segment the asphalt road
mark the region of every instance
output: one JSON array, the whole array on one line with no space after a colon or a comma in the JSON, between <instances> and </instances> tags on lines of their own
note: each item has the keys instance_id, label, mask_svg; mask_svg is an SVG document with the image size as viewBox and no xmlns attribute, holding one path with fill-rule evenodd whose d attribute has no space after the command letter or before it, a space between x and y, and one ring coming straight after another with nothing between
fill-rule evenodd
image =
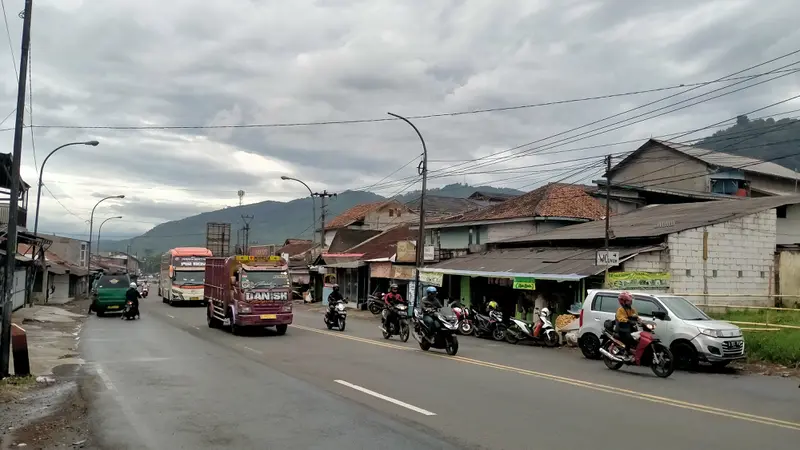
<instances>
[{"instance_id":1,"label":"asphalt road","mask_svg":"<svg viewBox=\"0 0 800 450\"><path fill-rule=\"evenodd\" d=\"M677 372L667 380L656 379L649 370L633 368L612 373L600 362L586 360L573 350L517 346L462 336L459 355L451 358L438 351L421 352L412 337L408 343L382 339L376 321L351 318L344 333L326 330L319 313L295 309L295 323L284 337L269 332L240 337L206 327L204 308L170 307L151 297L143 303L143 320L132 322L91 316L81 335L83 356L99 381L91 403L95 437L110 447L164 449L362 448L367 449L483 448L504 449L642 447L655 450L680 448L795 449L800 441L800 392L796 380L757 376Z\"/></svg>"}]
</instances>

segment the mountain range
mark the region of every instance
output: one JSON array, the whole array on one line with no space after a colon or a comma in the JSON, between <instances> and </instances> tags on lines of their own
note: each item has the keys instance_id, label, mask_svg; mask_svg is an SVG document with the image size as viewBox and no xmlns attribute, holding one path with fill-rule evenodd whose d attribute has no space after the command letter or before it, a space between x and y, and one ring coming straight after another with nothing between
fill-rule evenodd
<instances>
[{"instance_id":1,"label":"mountain range","mask_svg":"<svg viewBox=\"0 0 800 450\"><path fill-rule=\"evenodd\" d=\"M242 216L251 216L249 244L281 244L288 238L303 238L310 239L312 235L312 213L310 196L286 202L266 201L207 212L158 225L140 236L128 240L102 241L101 246L104 251L125 251L129 243L133 254L152 256L160 254L171 248L186 246L205 246L206 223L210 222L230 223L232 231L231 245L236 245L236 231L244 225ZM326 222L357 204L379 201L387 198L371 192L361 191L346 191L328 200ZM439 188L428 190L429 195L449 197L465 198L478 191L494 194L520 195L524 192L513 189L484 186L473 187L469 185L456 183ZM394 198L404 203L418 199L420 191L413 191ZM319 216L319 201L316 209Z\"/></svg>"}]
</instances>

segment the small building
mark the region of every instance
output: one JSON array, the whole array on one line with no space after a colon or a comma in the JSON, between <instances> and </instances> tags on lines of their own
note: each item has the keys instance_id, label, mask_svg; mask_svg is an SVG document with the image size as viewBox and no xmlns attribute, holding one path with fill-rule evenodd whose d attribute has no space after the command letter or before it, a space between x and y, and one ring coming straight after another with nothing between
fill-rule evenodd
<instances>
[{"instance_id":1,"label":"small building","mask_svg":"<svg viewBox=\"0 0 800 450\"><path fill-rule=\"evenodd\" d=\"M648 206L626 214L610 216L610 245L618 250L619 264L609 268L612 286L630 289L650 289L682 295L701 305L714 304L774 306L773 297L778 290L776 256L780 236L800 245L800 228L794 218L800 216L800 196L772 196L772 197L720 200L707 202ZM568 246L587 250L585 257L591 260L593 255L602 250L605 233L604 221L600 221L565 227L545 233L512 238L496 244L498 252L522 248L532 252L551 248ZM582 277L588 280L586 289L603 283L602 278ZM800 295L800 292L782 292L787 295Z\"/></svg>"},{"instance_id":2,"label":"small building","mask_svg":"<svg viewBox=\"0 0 800 450\"><path fill-rule=\"evenodd\" d=\"M401 224L413 222L417 220L410 208L397 200L392 199L357 205L337 216L325 225L325 246L330 247L338 231L343 229L383 231Z\"/></svg>"},{"instance_id":3,"label":"small building","mask_svg":"<svg viewBox=\"0 0 800 450\"><path fill-rule=\"evenodd\" d=\"M605 215L605 207L596 199L587 194L584 186L556 183L552 183L525 194L482 208L426 224L426 246L433 246L433 260L444 260L455 256L464 255L471 251L479 252L485 250L487 244L515 237L544 232L565 226L599 219Z\"/></svg>"},{"instance_id":4,"label":"small building","mask_svg":"<svg viewBox=\"0 0 800 450\"><path fill-rule=\"evenodd\" d=\"M38 260L43 254L46 270L31 271L33 279L30 291L30 301L42 303L65 303L81 295L86 291L89 280L86 256L87 242L65 237L53 235L39 235L50 242L45 248L37 247ZM33 248L26 244L21 244L17 247L20 254L33 258ZM41 267L37 264L37 269Z\"/></svg>"},{"instance_id":5,"label":"small building","mask_svg":"<svg viewBox=\"0 0 800 450\"><path fill-rule=\"evenodd\" d=\"M645 205L718 200L728 198L744 198L796 194L800 174L776 163L662 140L650 139L613 167L605 177L611 179L612 189L612 210L616 213L624 213ZM605 196L606 180L596 180L600 190L593 195Z\"/></svg>"}]
</instances>

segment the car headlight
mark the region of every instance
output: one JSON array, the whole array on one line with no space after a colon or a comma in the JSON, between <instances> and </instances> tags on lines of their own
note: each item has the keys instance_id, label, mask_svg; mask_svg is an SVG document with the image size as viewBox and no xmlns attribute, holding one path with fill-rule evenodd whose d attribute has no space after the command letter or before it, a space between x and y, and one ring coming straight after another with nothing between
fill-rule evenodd
<instances>
[{"instance_id":1,"label":"car headlight","mask_svg":"<svg viewBox=\"0 0 800 450\"><path fill-rule=\"evenodd\" d=\"M717 338L722 337L722 333L721 330L720 330L701 328L698 327L698 331L702 334L708 336Z\"/></svg>"},{"instance_id":2,"label":"car headlight","mask_svg":"<svg viewBox=\"0 0 800 450\"><path fill-rule=\"evenodd\" d=\"M252 311L250 306L247 304L243 303L239 303L238 305L238 309L240 313L244 314L248 314Z\"/></svg>"}]
</instances>

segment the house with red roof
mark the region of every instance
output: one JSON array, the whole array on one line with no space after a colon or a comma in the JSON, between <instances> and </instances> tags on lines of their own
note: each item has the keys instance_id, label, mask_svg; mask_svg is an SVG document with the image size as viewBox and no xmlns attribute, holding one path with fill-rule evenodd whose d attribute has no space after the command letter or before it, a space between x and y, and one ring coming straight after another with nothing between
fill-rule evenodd
<instances>
[{"instance_id":1,"label":"house with red roof","mask_svg":"<svg viewBox=\"0 0 800 450\"><path fill-rule=\"evenodd\" d=\"M326 248L331 246L340 230L349 230L348 241L350 247L373 237L381 232L403 224L414 222L418 219L408 206L394 199L391 199L357 205L343 212L325 225L325 242Z\"/></svg>"}]
</instances>

